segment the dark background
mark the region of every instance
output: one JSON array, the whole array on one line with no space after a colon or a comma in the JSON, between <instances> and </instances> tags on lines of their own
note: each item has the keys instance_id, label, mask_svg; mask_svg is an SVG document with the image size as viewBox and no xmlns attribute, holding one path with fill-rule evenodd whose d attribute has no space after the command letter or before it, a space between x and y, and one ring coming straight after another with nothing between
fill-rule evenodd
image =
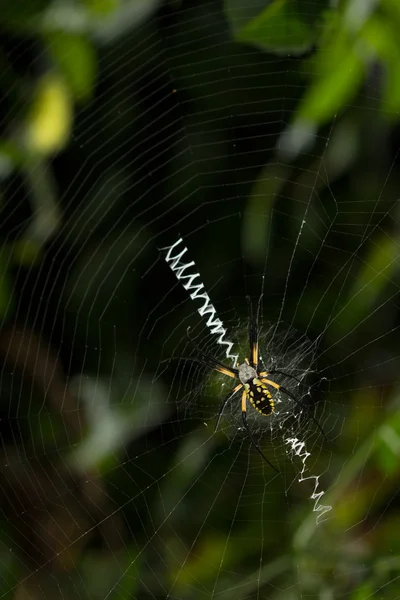
<instances>
[{"instance_id":1,"label":"dark background","mask_svg":"<svg viewBox=\"0 0 400 600\"><path fill-rule=\"evenodd\" d=\"M398 491L400 424L398 415L399 323L399 214L400 8L390 0L370 4L289 1L164 2L137 0L22 0L0 3L0 241L1 466L0 597L21 599L268 598L396 598L399 594ZM224 360L223 353L196 311L202 304L191 300L164 260L165 250L180 237L242 358L247 354L247 294L256 303L263 289L261 350L265 364L272 360L304 380L296 392L316 415L330 442L325 443L312 422L285 400L280 416L268 423L251 416L252 427L269 459L280 468L277 476L251 448L237 421L237 404L227 411L219 436L211 434L220 401L232 384L189 359L197 355L185 332L189 326L200 347ZM319 525L312 498L315 479L299 482L302 464L283 443L291 434L306 442L308 475L321 475L318 489L327 491L319 503L333 505Z\"/></svg>"}]
</instances>

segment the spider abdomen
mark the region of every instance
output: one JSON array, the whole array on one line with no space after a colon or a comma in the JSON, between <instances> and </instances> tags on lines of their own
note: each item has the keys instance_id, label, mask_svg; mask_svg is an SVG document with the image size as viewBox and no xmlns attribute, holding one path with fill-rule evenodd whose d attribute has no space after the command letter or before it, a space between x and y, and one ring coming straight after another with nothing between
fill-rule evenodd
<instances>
[{"instance_id":1,"label":"spider abdomen","mask_svg":"<svg viewBox=\"0 0 400 600\"><path fill-rule=\"evenodd\" d=\"M262 415L267 416L274 412L274 401L270 392L265 384L258 378L251 378L244 385L247 396L252 406Z\"/></svg>"}]
</instances>

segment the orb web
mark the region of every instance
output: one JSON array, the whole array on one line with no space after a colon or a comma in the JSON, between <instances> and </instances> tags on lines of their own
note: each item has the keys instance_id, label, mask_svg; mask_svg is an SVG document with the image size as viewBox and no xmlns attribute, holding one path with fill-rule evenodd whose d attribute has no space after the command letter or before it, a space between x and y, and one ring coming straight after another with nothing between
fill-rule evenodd
<instances>
[{"instance_id":1,"label":"orb web","mask_svg":"<svg viewBox=\"0 0 400 600\"><path fill-rule=\"evenodd\" d=\"M304 98L312 104L312 77L324 81L306 34L294 17L323 18L319 2L297 2L284 37L276 26L268 47L260 43L257 16L274 4L233 2L120 4L90 21L90 7L44 2L25 17L31 27L18 29L12 5L3 17L5 67L3 73L0 172L2 190L1 255L1 456L0 598L220 598L311 597L326 594L351 597L354 572L362 594L397 594L395 569L398 442L397 396L398 334L398 138L394 124L382 115L390 109L381 74L370 69L360 85L324 123L309 123ZM310 410L302 410L282 394L276 394L277 412L270 420L249 412L252 429L268 459L279 466L279 476L254 451L240 424L239 403L228 406L218 433L212 433L219 405L233 382L195 362L196 350L186 334L188 327L200 349L220 360L248 355L248 294L256 303L262 292L260 353L264 367L290 371L301 383L280 379ZM182 238L219 321L214 334L195 301L159 252ZM346 20L353 33L370 42L388 9L359 13L350 1ZM72 76L68 66L72 53L84 53L87 69L84 79ZM349 71L359 69L359 57L331 46L332 67L346 57ZM323 440L309 414L314 414L330 441ZM375 563L369 549L387 547ZM326 111L326 94L316 104Z\"/></svg>"}]
</instances>

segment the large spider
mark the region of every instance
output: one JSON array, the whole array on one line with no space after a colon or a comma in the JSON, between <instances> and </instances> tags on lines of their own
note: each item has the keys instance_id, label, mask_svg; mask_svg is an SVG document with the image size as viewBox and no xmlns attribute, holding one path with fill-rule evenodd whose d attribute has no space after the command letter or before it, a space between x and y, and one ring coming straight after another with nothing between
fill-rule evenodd
<instances>
[{"instance_id":1,"label":"large spider","mask_svg":"<svg viewBox=\"0 0 400 600\"><path fill-rule=\"evenodd\" d=\"M265 456L256 442L249 427L247 419L247 402L249 401L252 407L263 416L269 416L275 412L275 403L269 387L278 390L286 395L303 409L307 410L306 406L287 389L269 378L270 375L279 374L300 382L296 377L277 369L266 371L260 371L258 351L258 319L259 305L255 316L248 298L250 307L249 324L249 333L250 359L245 358L243 363L236 368L229 367L213 357L206 354L197 348L202 358L197 360L207 366L239 381L232 391L225 397L220 406L214 432L218 429L223 412L228 402L234 398L238 392L242 389L241 402L242 420L252 445L262 457L275 471L280 473ZM312 416L313 420L326 440L326 435L317 420Z\"/></svg>"}]
</instances>

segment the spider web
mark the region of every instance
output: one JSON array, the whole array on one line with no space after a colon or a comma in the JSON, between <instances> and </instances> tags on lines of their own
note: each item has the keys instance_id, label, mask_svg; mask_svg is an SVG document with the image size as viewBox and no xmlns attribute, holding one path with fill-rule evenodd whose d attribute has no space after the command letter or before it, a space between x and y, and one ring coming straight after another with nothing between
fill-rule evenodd
<instances>
[{"instance_id":1,"label":"spider web","mask_svg":"<svg viewBox=\"0 0 400 600\"><path fill-rule=\"evenodd\" d=\"M379 80L371 78L347 110L319 129L292 127L296 107L308 86L298 56L278 55L233 41L232 31L241 21L245 3L188 3L147 7L134 27L117 38L113 23L96 33L99 66L95 97L76 111L72 137L54 161L27 163L22 174L1 163L4 197L2 212L4 322L0 343L3 358L1 416L2 441L0 598L90 599L301 598L343 597L398 596L396 521L399 438L397 432L398 299L398 171L396 135L381 120ZM278 368L298 377L300 384L284 376L279 381L309 408L306 412L282 394L276 394L277 414L268 419L249 411L250 428L266 456L281 471L277 475L253 449L241 424L240 399L226 408L219 433L212 433L221 400L233 387L232 380L197 363L198 353L186 330L202 351L226 361L224 349L210 332L196 302L171 271L161 248L171 247L180 237L241 362L248 353L248 294L256 305L262 292L260 352L265 369ZM13 40L13 52L39 70L43 55ZM315 414L329 441L325 442L309 415ZM321 506L332 507L320 520ZM265 4L254 3L254 16ZM309 2L310 16L318 4Z\"/></svg>"}]
</instances>

